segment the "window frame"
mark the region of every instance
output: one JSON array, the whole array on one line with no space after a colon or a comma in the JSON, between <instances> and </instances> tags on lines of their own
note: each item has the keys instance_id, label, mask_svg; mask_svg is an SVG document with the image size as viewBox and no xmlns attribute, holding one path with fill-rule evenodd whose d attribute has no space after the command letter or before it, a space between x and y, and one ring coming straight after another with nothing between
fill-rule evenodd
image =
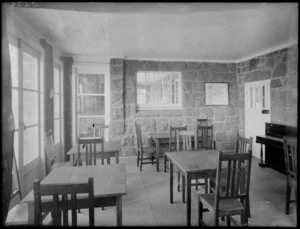
<instances>
[{"instance_id":1,"label":"window frame","mask_svg":"<svg viewBox=\"0 0 300 229\"><path fill-rule=\"evenodd\" d=\"M137 71L136 74L136 109L139 110L153 110L172 109L182 109L182 72L180 71ZM179 78L178 83L178 103L176 104L140 104L139 105L137 96L138 96L137 90L138 78L138 74L141 73L162 73L160 72L167 73L177 73Z\"/></svg>"}]
</instances>

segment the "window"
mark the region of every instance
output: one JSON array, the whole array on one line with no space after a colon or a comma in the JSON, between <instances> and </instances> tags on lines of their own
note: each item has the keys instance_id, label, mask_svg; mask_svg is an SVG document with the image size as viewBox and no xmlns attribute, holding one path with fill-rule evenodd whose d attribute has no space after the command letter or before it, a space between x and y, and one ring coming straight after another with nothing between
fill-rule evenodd
<instances>
[{"instance_id":1,"label":"window","mask_svg":"<svg viewBox=\"0 0 300 229\"><path fill-rule=\"evenodd\" d=\"M167 108L181 108L181 72L156 72L144 71L142 72L137 72L137 105L139 109Z\"/></svg>"},{"instance_id":2,"label":"window","mask_svg":"<svg viewBox=\"0 0 300 229\"><path fill-rule=\"evenodd\" d=\"M54 109L54 144L59 144L62 148L63 143L63 85L63 79L62 74L61 67L59 64L55 64L54 71L54 85L53 89ZM61 152L62 149L59 151Z\"/></svg>"}]
</instances>

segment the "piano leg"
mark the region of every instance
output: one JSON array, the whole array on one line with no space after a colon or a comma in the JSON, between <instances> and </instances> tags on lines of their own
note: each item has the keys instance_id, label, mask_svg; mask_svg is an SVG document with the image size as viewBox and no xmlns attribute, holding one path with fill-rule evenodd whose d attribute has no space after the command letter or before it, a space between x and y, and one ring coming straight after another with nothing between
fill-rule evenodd
<instances>
[{"instance_id":1,"label":"piano leg","mask_svg":"<svg viewBox=\"0 0 300 229\"><path fill-rule=\"evenodd\" d=\"M265 167L266 165L263 160L263 144L261 144L260 157L260 161L259 166L261 167Z\"/></svg>"}]
</instances>

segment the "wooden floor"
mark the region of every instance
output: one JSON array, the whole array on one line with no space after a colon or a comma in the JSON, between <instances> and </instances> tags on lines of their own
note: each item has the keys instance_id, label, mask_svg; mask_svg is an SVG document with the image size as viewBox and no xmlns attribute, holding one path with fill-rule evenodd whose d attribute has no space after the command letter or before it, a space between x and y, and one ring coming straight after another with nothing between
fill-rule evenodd
<instances>
[{"instance_id":1,"label":"wooden floor","mask_svg":"<svg viewBox=\"0 0 300 229\"><path fill-rule=\"evenodd\" d=\"M141 173L136 165L136 157L121 158L120 162L126 164L126 173L127 195L123 197L123 226L186 226L186 216L185 205L181 200L181 194L175 190L174 197L174 204L170 204L169 199L169 174L162 171L158 173L155 166L150 164L144 166ZM285 176L269 168L259 168L257 159L253 157L252 169L251 173L250 194L251 212L252 216L249 220L249 226L296 226L296 218L295 204L291 204L291 212L289 216L284 213L285 201ZM104 209L95 209L95 226L116 226L116 216L114 207L108 207ZM11 211L9 217L9 221L22 221L27 217L26 208L25 206L18 209L15 212ZM193 187L192 204L192 225L197 226L197 217L196 192ZM88 225L88 211L83 210L78 216L79 225ZM204 213L204 219L211 225L213 216L209 213ZM161 162L161 169L164 163ZM219 225L223 225L222 221Z\"/></svg>"}]
</instances>

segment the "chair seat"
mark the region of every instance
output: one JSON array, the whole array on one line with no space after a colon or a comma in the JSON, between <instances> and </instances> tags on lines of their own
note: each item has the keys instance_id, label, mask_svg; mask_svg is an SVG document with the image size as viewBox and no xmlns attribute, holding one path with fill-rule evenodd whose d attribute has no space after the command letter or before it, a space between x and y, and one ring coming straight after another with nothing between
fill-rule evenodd
<instances>
[{"instance_id":1,"label":"chair seat","mask_svg":"<svg viewBox=\"0 0 300 229\"><path fill-rule=\"evenodd\" d=\"M219 216L228 215L226 214L231 214L231 215L235 212L239 213L240 211L245 210L245 208L243 204L237 199L225 199L227 200L222 200L220 201L219 210ZM215 194L213 193L209 193L211 194L199 194L200 201L206 204L210 211L214 211Z\"/></svg>"}]
</instances>

